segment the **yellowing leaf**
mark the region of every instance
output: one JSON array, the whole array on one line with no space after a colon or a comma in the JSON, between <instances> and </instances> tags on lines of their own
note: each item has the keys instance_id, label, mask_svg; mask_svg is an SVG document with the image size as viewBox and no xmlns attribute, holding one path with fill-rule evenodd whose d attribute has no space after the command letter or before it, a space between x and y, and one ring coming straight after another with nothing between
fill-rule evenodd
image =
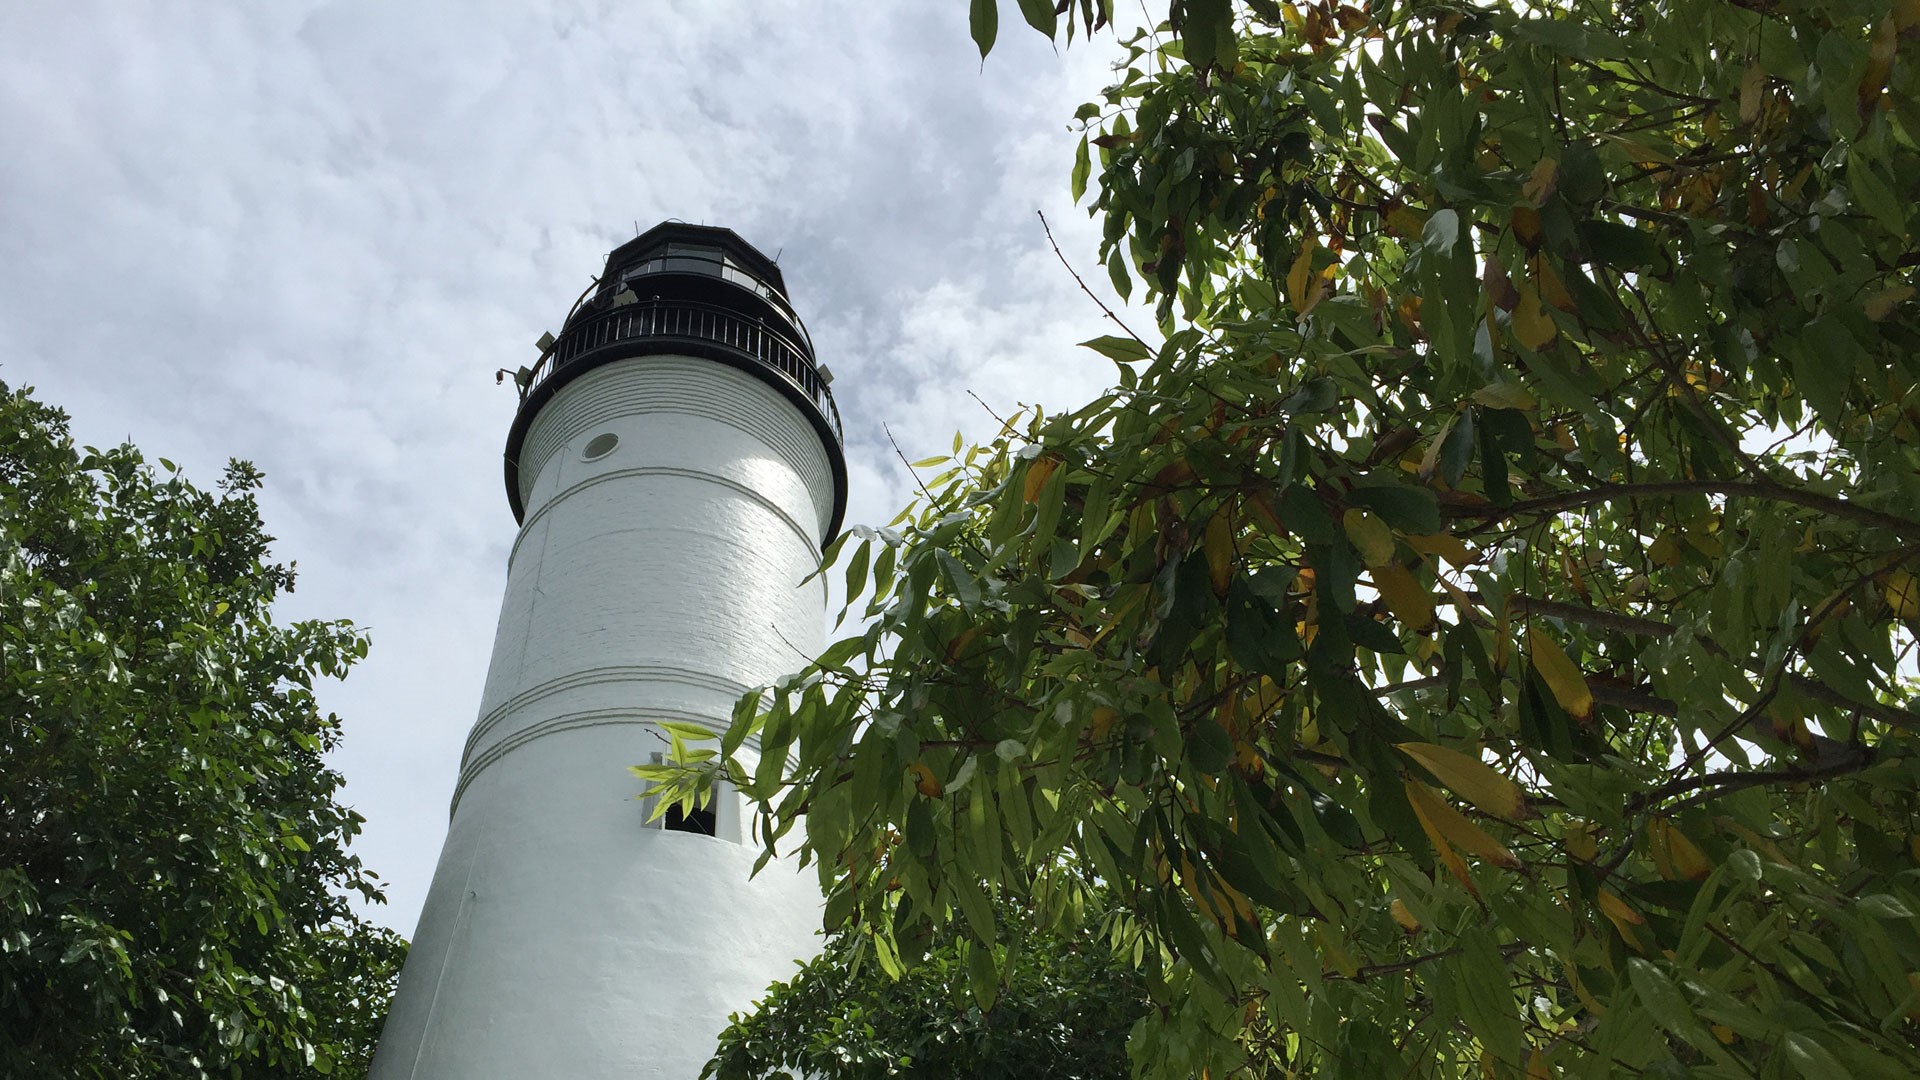
<instances>
[{"instance_id":1,"label":"yellowing leaf","mask_svg":"<svg viewBox=\"0 0 1920 1080\"><path fill-rule=\"evenodd\" d=\"M1572 313L1577 310L1575 303L1559 274L1544 256L1536 255L1530 261L1533 279L1538 288L1541 300L1555 308Z\"/></svg>"},{"instance_id":2,"label":"yellowing leaf","mask_svg":"<svg viewBox=\"0 0 1920 1080\"><path fill-rule=\"evenodd\" d=\"M1092 738L1096 741L1105 737L1119 717L1118 711L1108 706L1098 706L1091 712L1089 728Z\"/></svg>"},{"instance_id":3,"label":"yellowing leaf","mask_svg":"<svg viewBox=\"0 0 1920 1080\"><path fill-rule=\"evenodd\" d=\"M1647 555L1656 565L1670 567L1678 565L1680 558L1679 544L1671 532L1664 532L1648 547Z\"/></svg>"},{"instance_id":4,"label":"yellowing leaf","mask_svg":"<svg viewBox=\"0 0 1920 1080\"><path fill-rule=\"evenodd\" d=\"M1526 1076L1528 1080L1552 1080L1554 1073L1544 1052L1536 1048L1530 1051Z\"/></svg>"},{"instance_id":5,"label":"yellowing leaf","mask_svg":"<svg viewBox=\"0 0 1920 1080\"><path fill-rule=\"evenodd\" d=\"M1421 923L1413 916L1403 900L1395 899L1390 903L1390 913L1392 918L1406 933L1411 934L1419 932L1422 927Z\"/></svg>"},{"instance_id":6,"label":"yellowing leaf","mask_svg":"<svg viewBox=\"0 0 1920 1080\"><path fill-rule=\"evenodd\" d=\"M1540 295L1535 286L1530 283L1520 288L1520 300L1511 317L1512 325L1515 335L1528 349L1539 350L1554 340L1558 333L1558 327L1542 307Z\"/></svg>"},{"instance_id":7,"label":"yellowing leaf","mask_svg":"<svg viewBox=\"0 0 1920 1080\"><path fill-rule=\"evenodd\" d=\"M1607 1011L1605 1006L1592 996L1579 977L1577 967L1569 964L1567 968L1568 977L1577 998L1585 1008L1595 1016L1604 1016Z\"/></svg>"},{"instance_id":8,"label":"yellowing leaf","mask_svg":"<svg viewBox=\"0 0 1920 1080\"><path fill-rule=\"evenodd\" d=\"M1877 322L1886 320L1899 305L1912 297L1916 293L1912 285L1901 285L1886 289L1871 296L1864 303L1864 312L1870 320Z\"/></svg>"},{"instance_id":9,"label":"yellowing leaf","mask_svg":"<svg viewBox=\"0 0 1920 1080\"><path fill-rule=\"evenodd\" d=\"M1515 206L1509 216L1516 238L1530 251L1538 248L1543 237L1542 221L1538 210L1525 206Z\"/></svg>"},{"instance_id":10,"label":"yellowing leaf","mask_svg":"<svg viewBox=\"0 0 1920 1080\"><path fill-rule=\"evenodd\" d=\"M1912 573L1904 569L1894 569L1888 573L1883 588L1888 605L1898 617L1905 619L1920 619L1920 580Z\"/></svg>"},{"instance_id":11,"label":"yellowing leaf","mask_svg":"<svg viewBox=\"0 0 1920 1080\"><path fill-rule=\"evenodd\" d=\"M1870 37L1869 59L1857 92L1859 105L1863 113L1879 103L1896 54L1898 29L1893 18L1884 18Z\"/></svg>"},{"instance_id":12,"label":"yellowing leaf","mask_svg":"<svg viewBox=\"0 0 1920 1080\"><path fill-rule=\"evenodd\" d=\"M1408 628L1418 631L1429 629L1435 621L1435 599L1408 570L1398 565L1372 566L1370 573L1375 586L1389 608Z\"/></svg>"},{"instance_id":13,"label":"yellowing leaf","mask_svg":"<svg viewBox=\"0 0 1920 1080\"><path fill-rule=\"evenodd\" d=\"M1489 254L1486 259L1483 271L1482 284L1490 301L1501 310L1511 311L1519 301L1520 296L1497 255Z\"/></svg>"},{"instance_id":14,"label":"yellowing leaf","mask_svg":"<svg viewBox=\"0 0 1920 1080\"><path fill-rule=\"evenodd\" d=\"M1489 408L1526 410L1535 407L1537 402L1533 395L1517 382L1497 382L1481 387L1471 395L1471 400Z\"/></svg>"},{"instance_id":15,"label":"yellowing leaf","mask_svg":"<svg viewBox=\"0 0 1920 1080\"><path fill-rule=\"evenodd\" d=\"M1208 870L1204 887L1198 872L1188 856L1183 851L1180 866L1182 883L1200 911L1209 917L1230 937L1238 938L1236 915L1243 924L1254 924L1255 916L1250 903L1244 895L1226 883L1217 872Z\"/></svg>"},{"instance_id":16,"label":"yellowing leaf","mask_svg":"<svg viewBox=\"0 0 1920 1080\"><path fill-rule=\"evenodd\" d=\"M1761 115L1763 105L1766 73L1763 67L1757 62L1749 65L1742 78L1739 89L1739 115L1741 124L1750 126L1755 123Z\"/></svg>"},{"instance_id":17,"label":"yellowing leaf","mask_svg":"<svg viewBox=\"0 0 1920 1080\"><path fill-rule=\"evenodd\" d=\"M1597 839L1592 824L1580 821L1567 822L1564 831L1564 846L1569 855L1582 862L1592 862L1598 855Z\"/></svg>"},{"instance_id":18,"label":"yellowing leaf","mask_svg":"<svg viewBox=\"0 0 1920 1080\"><path fill-rule=\"evenodd\" d=\"M1423 555L1443 557L1454 569L1462 569L1472 564L1475 560L1473 553L1458 537L1448 533L1410 535L1405 538L1410 548Z\"/></svg>"},{"instance_id":19,"label":"yellowing leaf","mask_svg":"<svg viewBox=\"0 0 1920 1080\"><path fill-rule=\"evenodd\" d=\"M916 787L922 795L931 798L939 797L945 788L930 767L922 762L915 762L909 766L907 771L914 779Z\"/></svg>"},{"instance_id":20,"label":"yellowing leaf","mask_svg":"<svg viewBox=\"0 0 1920 1080\"><path fill-rule=\"evenodd\" d=\"M1713 863L1690 839L1668 820L1655 817L1648 825L1650 846L1656 866L1663 876L1671 880L1683 879L1702 882L1712 873Z\"/></svg>"},{"instance_id":21,"label":"yellowing leaf","mask_svg":"<svg viewBox=\"0 0 1920 1080\"><path fill-rule=\"evenodd\" d=\"M948 662L956 660L963 654L967 647L980 637L985 630L984 626L977 625L968 628L952 639L948 646L945 654Z\"/></svg>"},{"instance_id":22,"label":"yellowing leaf","mask_svg":"<svg viewBox=\"0 0 1920 1080\"><path fill-rule=\"evenodd\" d=\"M1393 560L1395 544L1391 528L1381 519L1369 511L1350 507L1343 516L1343 525L1348 536L1361 556L1363 563L1370 567L1385 565Z\"/></svg>"},{"instance_id":23,"label":"yellowing leaf","mask_svg":"<svg viewBox=\"0 0 1920 1080\"><path fill-rule=\"evenodd\" d=\"M1026 503L1033 503L1037 501L1045 484L1059 465L1059 459L1051 456L1043 456L1033 460L1028 466L1023 483L1023 498Z\"/></svg>"},{"instance_id":24,"label":"yellowing leaf","mask_svg":"<svg viewBox=\"0 0 1920 1080\"><path fill-rule=\"evenodd\" d=\"M1386 214L1386 222L1390 231L1401 237L1420 237L1424 228L1425 218L1423 214L1402 205L1393 208Z\"/></svg>"},{"instance_id":25,"label":"yellowing leaf","mask_svg":"<svg viewBox=\"0 0 1920 1080\"><path fill-rule=\"evenodd\" d=\"M1542 627L1539 622L1529 624L1528 640L1533 667L1547 684L1562 708L1578 719L1585 720L1591 715L1593 701L1591 692L1581 672L1564 650Z\"/></svg>"},{"instance_id":26,"label":"yellowing leaf","mask_svg":"<svg viewBox=\"0 0 1920 1080\"><path fill-rule=\"evenodd\" d=\"M1288 535L1288 531L1280 520L1270 500L1265 493L1256 493L1247 498L1246 505L1252 513L1255 524L1271 535L1283 537Z\"/></svg>"},{"instance_id":27,"label":"yellowing leaf","mask_svg":"<svg viewBox=\"0 0 1920 1080\"><path fill-rule=\"evenodd\" d=\"M1431 772L1446 788L1492 816L1517 821L1529 816L1524 794L1518 785L1478 758L1446 747L1424 742L1397 743L1397 748Z\"/></svg>"},{"instance_id":28,"label":"yellowing leaf","mask_svg":"<svg viewBox=\"0 0 1920 1080\"><path fill-rule=\"evenodd\" d=\"M1615 133L1601 133L1600 137L1617 146L1635 163L1646 166L1657 165L1673 165L1675 159L1670 151L1634 137Z\"/></svg>"},{"instance_id":29,"label":"yellowing leaf","mask_svg":"<svg viewBox=\"0 0 1920 1080\"><path fill-rule=\"evenodd\" d=\"M1522 193L1534 207L1544 206L1557 187L1557 161L1552 158L1543 158L1535 166L1528 180L1523 184Z\"/></svg>"},{"instance_id":30,"label":"yellowing leaf","mask_svg":"<svg viewBox=\"0 0 1920 1080\"><path fill-rule=\"evenodd\" d=\"M1311 271L1318 238L1310 234L1305 237L1299 252L1288 273L1286 281L1289 301L1299 315L1305 315L1318 299L1317 281Z\"/></svg>"},{"instance_id":31,"label":"yellowing leaf","mask_svg":"<svg viewBox=\"0 0 1920 1080\"><path fill-rule=\"evenodd\" d=\"M1423 783L1410 780L1405 783L1407 796L1420 822L1438 849L1443 841L1466 852L1508 868L1516 868L1521 864L1505 846L1486 833Z\"/></svg>"},{"instance_id":32,"label":"yellowing leaf","mask_svg":"<svg viewBox=\"0 0 1920 1080\"><path fill-rule=\"evenodd\" d=\"M1635 928L1645 924L1645 918L1629 906L1613 892L1603 887L1598 890L1597 898L1599 910L1612 923L1629 945L1642 952L1639 943L1640 935Z\"/></svg>"},{"instance_id":33,"label":"yellowing leaf","mask_svg":"<svg viewBox=\"0 0 1920 1080\"><path fill-rule=\"evenodd\" d=\"M1211 518L1206 528L1203 544L1211 581L1216 595L1224 597L1233 572L1235 552L1233 529L1226 510L1222 509Z\"/></svg>"},{"instance_id":34,"label":"yellowing leaf","mask_svg":"<svg viewBox=\"0 0 1920 1080\"><path fill-rule=\"evenodd\" d=\"M1329 923L1316 920L1315 927L1320 946L1329 967L1346 977L1351 978L1359 971L1359 964L1340 942Z\"/></svg>"}]
</instances>

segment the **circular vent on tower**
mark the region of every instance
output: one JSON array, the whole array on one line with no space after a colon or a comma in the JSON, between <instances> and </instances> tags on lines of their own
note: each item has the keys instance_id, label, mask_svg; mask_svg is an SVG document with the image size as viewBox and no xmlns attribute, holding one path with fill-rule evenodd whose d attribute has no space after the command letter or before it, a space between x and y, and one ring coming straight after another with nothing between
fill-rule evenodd
<instances>
[{"instance_id":1,"label":"circular vent on tower","mask_svg":"<svg viewBox=\"0 0 1920 1080\"><path fill-rule=\"evenodd\" d=\"M589 441L583 451L582 458L586 461L592 461L605 457L616 449L619 443L619 437L612 433L602 433Z\"/></svg>"}]
</instances>

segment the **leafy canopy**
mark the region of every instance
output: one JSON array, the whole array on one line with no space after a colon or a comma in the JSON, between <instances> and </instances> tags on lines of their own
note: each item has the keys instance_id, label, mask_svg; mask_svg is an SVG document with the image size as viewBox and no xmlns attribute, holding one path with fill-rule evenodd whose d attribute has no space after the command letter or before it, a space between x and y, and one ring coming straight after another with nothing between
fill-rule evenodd
<instances>
[{"instance_id":1,"label":"leafy canopy","mask_svg":"<svg viewBox=\"0 0 1920 1080\"><path fill-rule=\"evenodd\" d=\"M164 460L158 473L132 448L75 451L64 414L0 383L0 1074L12 1077L299 1077L365 1071L406 943L352 913L344 892L380 899L374 880L345 849L363 819L333 800L342 779L322 757L339 740L339 720L316 710L314 679L339 676L366 652L366 639L343 622L273 623L271 604L294 584L291 568L270 563L253 493L261 475L242 461L231 464L217 494L195 488Z\"/></svg>"},{"instance_id":2,"label":"leafy canopy","mask_svg":"<svg viewBox=\"0 0 1920 1080\"><path fill-rule=\"evenodd\" d=\"M1920 328L1913 279L1920 184L1920 4L1869 0L1328 4L1175 0L1167 23L1128 39L1113 84L1088 106L1071 185L1105 224L1100 259L1120 295L1142 289L1157 325L1085 343L1117 363L1113 392L1070 412L1016 416L995 440L931 464L925 495L889 529L854 531L835 552L863 629L735 716L723 759L757 733L761 758L690 766L669 783L696 792L727 773L761 804L769 849L793 831L828 892L827 923L861 935L889 971L924 925L992 942L996 896L1035 897L1057 919L1096 881L1134 914L1137 937L1121 942L1158 1005L1132 1035L1142 1075L1902 1077L1920 1073L1920 834L1914 654L1920 599ZM1103 23L1104 9L1019 4L1048 33ZM975 0L975 40L990 46L992 0Z\"/></svg>"},{"instance_id":3,"label":"leafy canopy","mask_svg":"<svg viewBox=\"0 0 1920 1080\"><path fill-rule=\"evenodd\" d=\"M857 930L832 934L823 951L787 982L775 985L750 1015L733 1017L702 1077L714 1080L789 1080L796 1076L858 1080L954 1080L958 1078L1049 1077L1055 1080L1124 1080L1131 1073L1126 1054L1126 1034L1146 1009L1145 992L1129 966L1115 956L1102 932L1120 924L1104 920L1080 923L1074 931L1056 932L1039 928L1026 912L1007 905L997 911L1000 942L987 946L969 940L952 924L929 936L921 962L897 982L877 972Z\"/></svg>"}]
</instances>

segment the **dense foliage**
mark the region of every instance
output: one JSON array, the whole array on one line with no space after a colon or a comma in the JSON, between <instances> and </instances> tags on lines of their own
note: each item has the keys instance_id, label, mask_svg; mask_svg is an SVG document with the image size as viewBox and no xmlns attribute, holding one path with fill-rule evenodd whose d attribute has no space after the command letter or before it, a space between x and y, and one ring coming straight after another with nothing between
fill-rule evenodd
<instances>
[{"instance_id":1,"label":"dense foliage","mask_svg":"<svg viewBox=\"0 0 1920 1080\"><path fill-rule=\"evenodd\" d=\"M836 1080L953 1080L1043 1076L1059 1080L1124 1080L1130 1074L1125 1036L1146 1008L1145 990L1091 924L1063 934L1040 929L1024 912L1003 908L998 924L998 944L976 945L950 926L930 936L920 960L897 982L877 972L858 934L844 931L830 937L823 952L785 983L776 984L750 1015L733 1017L702 1080L790 1080L795 1075ZM970 988L979 976L981 996Z\"/></svg>"},{"instance_id":2,"label":"dense foliage","mask_svg":"<svg viewBox=\"0 0 1920 1080\"><path fill-rule=\"evenodd\" d=\"M25 1078L296 1077L365 1071L406 945L355 916L343 892L378 897L374 882L345 847L362 819L332 800L342 780L322 758L338 739L339 721L315 708L313 680L340 675L367 650L365 639L343 622L273 623L272 601L294 584L291 568L271 563L253 495L260 474L236 461L216 494L196 489L163 460L158 473L132 448L75 451L62 413L0 384L0 1075Z\"/></svg>"},{"instance_id":3,"label":"dense foliage","mask_svg":"<svg viewBox=\"0 0 1920 1080\"><path fill-rule=\"evenodd\" d=\"M991 942L995 896L1032 896L1056 915L1098 881L1136 920L1116 937L1159 1005L1135 1031L1131 1051L1144 1075L1902 1077L1920 1074L1920 762L1914 660L1920 601L1920 324L1913 280L1920 185L1920 5L1908 0L1580 0L1516 3L1176 0L1168 23L1127 40L1114 84L1078 114L1089 129L1070 181L1106 224L1101 259L1120 294L1144 287L1158 326L1086 343L1117 362L1117 388L1076 411L1016 416L997 440L931 464L924 498L889 529L856 531L836 553L863 629L737 717L718 758L673 775L693 792L727 769L762 806L769 845L795 827L829 894L828 915L900 971L899 941L929 924ZM1021 2L1028 21L1053 34L1103 22L1103 10ZM994 0L973 0L975 39L992 45ZM761 738L759 765L728 761L750 732Z\"/></svg>"}]
</instances>

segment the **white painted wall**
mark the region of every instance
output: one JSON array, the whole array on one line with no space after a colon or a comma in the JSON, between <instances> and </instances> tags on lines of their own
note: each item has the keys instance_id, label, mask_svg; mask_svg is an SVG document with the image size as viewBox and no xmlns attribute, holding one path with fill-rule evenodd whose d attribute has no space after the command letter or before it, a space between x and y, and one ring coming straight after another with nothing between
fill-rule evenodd
<instances>
[{"instance_id":1,"label":"white painted wall","mask_svg":"<svg viewBox=\"0 0 1920 1080\"><path fill-rule=\"evenodd\" d=\"M667 719L724 724L741 692L804 665L823 645L824 585L798 583L814 569L834 498L827 453L799 411L759 380L713 361L653 355L607 364L565 386L541 410L524 441L520 470L527 516L514 550L483 705L466 749L447 839L371 1074L375 1080L503 1080L627 1078L695 1079L729 1013L741 1010L815 948L821 901L813 878L776 862L748 881L757 849L723 839L643 827L642 785L625 770L667 747L653 721ZM742 835L739 804L725 797L718 811L721 837ZM617 450L593 461L581 459L586 443L605 432L619 437Z\"/></svg>"}]
</instances>

